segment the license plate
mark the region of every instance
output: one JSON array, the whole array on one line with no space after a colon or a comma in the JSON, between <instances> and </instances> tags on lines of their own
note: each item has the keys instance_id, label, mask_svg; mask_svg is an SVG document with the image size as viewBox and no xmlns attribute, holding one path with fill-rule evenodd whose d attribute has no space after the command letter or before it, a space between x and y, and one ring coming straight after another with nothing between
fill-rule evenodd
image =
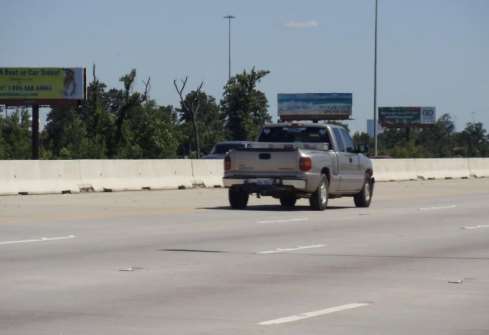
<instances>
[{"instance_id":1,"label":"license plate","mask_svg":"<svg viewBox=\"0 0 489 335\"><path fill-rule=\"evenodd\" d=\"M272 185L273 183L273 179L269 178L259 178L255 179L248 179L248 183L253 183L259 185L263 185L267 186L268 185Z\"/></svg>"}]
</instances>

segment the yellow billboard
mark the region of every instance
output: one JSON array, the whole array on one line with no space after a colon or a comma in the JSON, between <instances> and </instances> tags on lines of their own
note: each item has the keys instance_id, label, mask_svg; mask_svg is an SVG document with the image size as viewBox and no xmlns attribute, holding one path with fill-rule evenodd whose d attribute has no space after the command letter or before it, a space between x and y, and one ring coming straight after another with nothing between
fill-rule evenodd
<instances>
[{"instance_id":1,"label":"yellow billboard","mask_svg":"<svg viewBox=\"0 0 489 335\"><path fill-rule=\"evenodd\" d=\"M40 102L54 100L85 100L85 68L79 68L0 68L0 104L4 101L14 100L17 101L36 101Z\"/></svg>"}]
</instances>

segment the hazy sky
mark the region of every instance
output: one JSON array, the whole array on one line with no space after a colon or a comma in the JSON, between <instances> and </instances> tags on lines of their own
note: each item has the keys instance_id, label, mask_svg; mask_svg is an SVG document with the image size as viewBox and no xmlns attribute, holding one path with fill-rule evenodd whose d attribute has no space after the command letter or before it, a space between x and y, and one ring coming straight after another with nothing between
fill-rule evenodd
<instances>
[{"instance_id":1,"label":"hazy sky","mask_svg":"<svg viewBox=\"0 0 489 335\"><path fill-rule=\"evenodd\" d=\"M237 17L233 22L233 73L254 67L272 71L260 85L269 99L271 115L276 115L276 95L280 92L352 92L354 100L352 129L365 130L365 120L372 116L374 0L285 0L277 1L240 0L117 1L89 0L80 1L62 0L3 0L1 5L0 36L0 66L90 66L96 62L98 77L110 86L120 87L119 77L133 68L137 68L140 88L143 79L151 75L152 85L151 96L161 104L177 104L177 95L172 85L172 80L189 76L191 89L204 80L204 89L219 100L227 77L227 21L221 18L229 12ZM489 0L379 0L379 59L378 102L380 106L411 105L437 106L437 115L450 112L460 129L467 121L482 121L489 129Z\"/></svg>"}]
</instances>

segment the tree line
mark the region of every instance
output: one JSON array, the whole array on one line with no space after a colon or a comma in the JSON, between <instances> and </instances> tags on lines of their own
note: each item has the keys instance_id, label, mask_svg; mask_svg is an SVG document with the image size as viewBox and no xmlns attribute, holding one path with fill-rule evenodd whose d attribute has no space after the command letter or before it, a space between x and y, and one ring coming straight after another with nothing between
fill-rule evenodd
<instances>
[{"instance_id":1,"label":"tree line","mask_svg":"<svg viewBox=\"0 0 489 335\"><path fill-rule=\"evenodd\" d=\"M181 98L178 106L166 105L158 105L150 96L150 77L144 83L144 90L140 91L135 90L136 76L136 69L120 77L122 89L110 88L97 78L94 67L92 82L87 86L87 99L78 107L54 106L48 114L45 126L40 135L41 159L138 159L177 158L184 157L195 158L210 152L215 143L225 140L245 140L255 138L263 124L272 120L268 112L268 102L264 93L257 88L258 84L270 71L252 69L235 75L225 84L223 95L220 101L204 92L202 83L197 89L187 91L187 78L180 83L175 81L176 94ZM0 118L0 159L31 159L31 144L30 115L29 110L24 108Z\"/></svg>"},{"instance_id":2,"label":"tree line","mask_svg":"<svg viewBox=\"0 0 489 335\"><path fill-rule=\"evenodd\" d=\"M462 131L456 132L453 120L449 114L443 114L432 126L420 128L388 128L378 135L378 152L380 156L396 158L438 158L461 157L489 157L489 135L481 122L469 122ZM362 144L369 144L371 152L374 144L372 139L365 133L356 132L353 137L355 143Z\"/></svg>"},{"instance_id":3,"label":"tree line","mask_svg":"<svg viewBox=\"0 0 489 335\"><path fill-rule=\"evenodd\" d=\"M188 79L173 82L180 101L177 106L157 104L150 96L151 84L150 77L144 83L142 92L135 89L137 74L134 69L120 78L122 88L110 88L97 78L94 66L93 79L87 89L87 99L78 107L54 106L48 114L45 126L41 133L41 159L116 159L197 158L210 152L215 143L225 140L252 140L256 138L262 125L271 121L266 95L256 87L269 71L252 69L235 75L225 84L220 101L204 92L203 82L192 90L187 87ZM432 127L417 129L386 129L379 137L379 154L393 158L424 157L489 157L489 137L481 122L468 123L462 131L456 133L454 123L449 114L443 114ZM31 159L31 148L30 111L22 108L0 118L0 159ZM373 141L367 134L356 132L353 137L356 144L369 144L373 149Z\"/></svg>"}]
</instances>

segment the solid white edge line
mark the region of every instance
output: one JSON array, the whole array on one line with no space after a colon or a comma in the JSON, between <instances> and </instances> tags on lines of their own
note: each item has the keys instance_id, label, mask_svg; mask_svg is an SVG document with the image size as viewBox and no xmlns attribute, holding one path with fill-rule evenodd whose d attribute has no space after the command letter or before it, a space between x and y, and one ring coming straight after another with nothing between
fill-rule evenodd
<instances>
[{"instance_id":1,"label":"solid white edge line","mask_svg":"<svg viewBox=\"0 0 489 335\"><path fill-rule=\"evenodd\" d=\"M37 239L20 240L12 241L6 241L0 242L0 246L1 245L20 244L23 243L42 242L51 241L63 240L72 239L76 237L75 235L67 235L69 236L53 237L44 237Z\"/></svg>"},{"instance_id":2,"label":"solid white edge line","mask_svg":"<svg viewBox=\"0 0 489 335\"><path fill-rule=\"evenodd\" d=\"M257 221L257 223L261 224L272 223L279 223L296 222L307 221L310 219L305 217L304 218L300 218L284 219L266 220L261 221Z\"/></svg>"},{"instance_id":3,"label":"solid white edge line","mask_svg":"<svg viewBox=\"0 0 489 335\"><path fill-rule=\"evenodd\" d=\"M308 312L296 315L265 321L258 323L258 325L273 325L286 323L298 321L310 318L324 315L338 312L353 309L370 305L369 303L352 303L328 308L316 311Z\"/></svg>"},{"instance_id":4,"label":"solid white edge line","mask_svg":"<svg viewBox=\"0 0 489 335\"><path fill-rule=\"evenodd\" d=\"M327 245L321 244L316 244L314 245L300 246L292 248L279 248L272 250L262 251L256 253L260 254L271 254L285 252L301 250L308 249L325 247Z\"/></svg>"}]
</instances>

